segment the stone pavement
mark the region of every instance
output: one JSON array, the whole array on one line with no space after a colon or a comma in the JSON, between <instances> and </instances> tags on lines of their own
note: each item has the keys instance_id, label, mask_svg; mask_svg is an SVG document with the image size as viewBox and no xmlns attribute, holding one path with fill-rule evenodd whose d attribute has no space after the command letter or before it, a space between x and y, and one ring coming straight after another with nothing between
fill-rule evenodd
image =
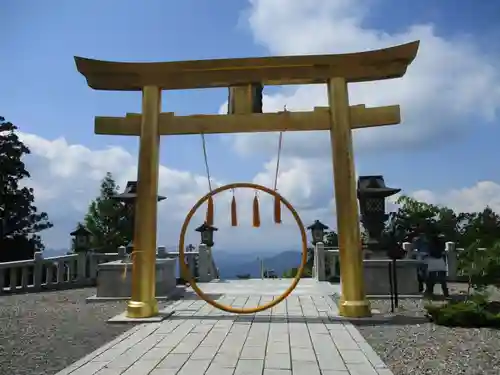
<instances>
[{"instance_id":1,"label":"stone pavement","mask_svg":"<svg viewBox=\"0 0 500 375\"><path fill-rule=\"evenodd\" d=\"M338 310L331 296L337 292L336 287L326 283L317 283L312 280L301 280L296 293L272 309L252 315L236 315L220 311L198 299L192 293L168 306L165 310L175 310L174 315L162 322L137 325L126 333L60 372L57 375L247 375L393 375L351 323L333 318L338 317ZM281 293L289 280L243 280L232 282L220 282L201 284L203 290L210 293L222 303L234 306L252 307L272 300L273 296ZM247 293L242 292L246 284Z\"/></svg>"}]
</instances>

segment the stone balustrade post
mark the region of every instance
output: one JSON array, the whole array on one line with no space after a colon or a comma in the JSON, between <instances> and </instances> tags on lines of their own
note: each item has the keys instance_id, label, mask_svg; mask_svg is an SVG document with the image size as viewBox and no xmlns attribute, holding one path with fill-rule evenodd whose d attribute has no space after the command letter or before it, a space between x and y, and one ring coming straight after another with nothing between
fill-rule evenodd
<instances>
[{"instance_id":1,"label":"stone balustrade post","mask_svg":"<svg viewBox=\"0 0 500 375\"><path fill-rule=\"evenodd\" d=\"M338 275L337 272L337 262L339 262L339 254L337 249L335 252L330 252L329 254L330 274L331 277L340 277L339 273Z\"/></svg>"},{"instance_id":2,"label":"stone balustrade post","mask_svg":"<svg viewBox=\"0 0 500 375\"><path fill-rule=\"evenodd\" d=\"M456 280L457 278L458 266L458 260L456 248L456 244L453 242L446 242L445 245L445 249L447 261L448 275L449 280Z\"/></svg>"},{"instance_id":3,"label":"stone balustrade post","mask_svg":"<svg viewBox=\"0 0 500 375\"><path fill-rule=\"evenodd\" d=\"M325 250L324 245L321 241L315 245L315 247L314 268L315 272L314 278L318 281L326 281L325 262Z\"/></svg>"},{"instance_id":4,"label":"stone balustrade post","mask_svg":"<svg viewBox=\"0 0 500 375\"><path fill-rule=\"evenodd\" d=\"M133 242L130 242L126 247L126 252L128 255L132 253L134 250L134 246Z\"/></svg>"},{"instance_id":5,"label":"stone balustrade post","mask_svg":"<svg viewBox=\"0 0 500 375\"><path fill-rule=\"evenodd\" d=\"M77 274L77 278L78 282L83 282L87 277L87 258L88 256L86 252L81 252L77 253L77 271L76 269Z\"/></svg>"},{"instance_id":6,"label":"stone balustrade post","mask_svg":"<svg viewBox=\"0 0 500 375\"><path fill-rule=\"evenodd\" d=\"M209 272L211 280L216 279L217 277L217 271L215 263L213 257L212 252L212 248L210 247L208 247L209 261Z\"/></svg>"},{"instance_id":7,"label":"stone balustrade post","mask_svg":"<svg viewBox=\"0 0 500 375\"><path fill-rule=\"evenodd\" d=\"M199 281L202 282L209 282L211 279L209 274L210 266L211 261L210 258L209 248L204 244L200 244L198 250L199 248L198 269L198 273Z\"/></svg>"},{"instance_id":8,"label":"stone balustrade post","mask_svg":"<svg viewBox=\"0 0 500 375\"><path fill-rule=\"evenodd\" d=\"M33 279L33 283L34 287L37 291L41 289L43 280L42 281L43 273L43 262L44 264L43 252L35 252L34 254L34 258Z\"/></svg>"},{"instance_id":9,"label":"stone balustrade post","mask_svg":"<svg viewBox=\"0 0 500 375\"><path fill-rule=\"evenodd\" d=\"M57 269L57 284L61 284L65 282L66 282L66 265L64 260L59 259L55 262Z\"/></svg>"},{"instance_id":10,"label":"stone balustrade post","mask_svg":"<svg viewBox=\"0 0 500 375\"><path fill-rule=\"evenodd\" d=\"M0 295L4 294L3 293L3 290L5 286L6 270L5 268L1 268L0 266Z\"/></svg>"},{"instance_id":11,"label":"stone balustrade post","mask_svg":"<svg viewBox=\"0 0 500 375\"><path fill-rule=\"evenodd\" d=\"M409 242L403 242L402 245L402 249L403 249L405 253L405 257L408 258L412 258L413 250L413 244Z\"/></svg>"},{"instance_id":12,"label":"stone balustrade post","mask_svg":"<svg viewBox=\"0 0 500 375\"><path fill-rule=\"evenodd\" d=\"M122 245L117 248L117 252L118 256L120 259L124 259L127 255L127 249L126 247Z\"/></svg>"},{"instance_id":13,"label":"stone balustrade post","mask_svg":"<svg viewBox=\"0 0 500 375\"><path fill-rule=\"evenodd\" d=\"M97 273L98 259L99 254L95 253L91 253L87 256L89 256L88 264L89 268L89 278L94 281L95 281L97 277Z\"/></svg>"},{"instance_id":14,"label":"stone balustrade post","mask_svg":"<svg viewBox=\"0 0 500 375\"><path fill-rule=\"evenodd\" d=\"M163 259L167 258L168 255L166 251L166 247L164 246L159 246L157 252L157 258L159 259Z\"/></svg>"},{"instance_id":15,"label":"stone balustrade post","mask_svg":"<svg viewBox=\"0 0 500 375\"><path fill-rule=\"evenodd\" d=\"M187 262L191 277L195 278L196 276L196 253L188 253L187 258Z\"/></svg>"},{"instance_id":16,"label":"stone balustrade post","mask_svg":"<svg viewBox=\"0 0 500 375\"><path fill-rule=\"evenodd\" d=\"M318 246L314 245L313 252L313 264L311 272L311 277L316 280L317 276L317 247Z\"/></svg>"},{"instance_id":17,"label":"stone balustrade post","mask_svg":"<svg viewBox=\"0 0 500 375\"><path fill-rule=\"evenodd\" d=\"M318 249L317 244L315 244L313 250L313 264L311 272L312 273L311 277L316 280L317 280L318 274Z\"/></svg>"}]
</instances>

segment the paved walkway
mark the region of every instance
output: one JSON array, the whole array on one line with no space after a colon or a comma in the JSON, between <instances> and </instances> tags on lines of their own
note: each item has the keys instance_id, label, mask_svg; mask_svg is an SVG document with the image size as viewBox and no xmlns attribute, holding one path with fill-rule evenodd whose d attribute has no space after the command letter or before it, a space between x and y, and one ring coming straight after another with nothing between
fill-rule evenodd
<instances>
[{"instance_id":1,"label":"paved walkway","mask_svg":"<svg viewBox=\"0 0 500 375\"><path fill-rule=\"evenodd\" d=\"M326 283L316 283L312 280L302 280L293 295L272 309L252 315L235 315L220 311L189 294L182 300L168 306L167 310L176 310L171 317L160 323L139 324L121 336L62 371L56 375L204 375L393 375L355 328L348 322L330 319L338 316L338 309L330 295L338 292L337 287ZM242 281L220 282L199 285L203 290L214 295L220 302L234 306L254 306L269 301L284 290L289 280L246 280Z\"/></svg>"}]
</instances>

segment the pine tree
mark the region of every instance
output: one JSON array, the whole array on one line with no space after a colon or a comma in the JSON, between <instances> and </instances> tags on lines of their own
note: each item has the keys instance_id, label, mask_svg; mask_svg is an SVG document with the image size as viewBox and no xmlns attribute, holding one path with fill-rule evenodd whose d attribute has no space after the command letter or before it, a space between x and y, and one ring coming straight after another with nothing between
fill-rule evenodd
<instances>
[{"instance_id":1,"label":"pine tree","mask_svg":"<svg viewBox=\"0 0 500 375\"><path fill-rule=\"evenodd\" d=\"M131 241L133 232L132 224L128 213L124 204L111 198L119 192L119 188L113 178L111 173L108 172L101 183L100 190L100 196L95 199L89 206L88 212L85 217L85 226L92 233L91 248L99 252L116 252L119 246L125 246Z\"/></svg>"},{"instance_id":2,"label":"pine tree","mask_svg":"<svg viewBox=\"0 0 500 375\"><path fill-rule=\"evenodd\" d=\"M26 169L22 158L30 153L29 149L19 138L16 132L17 127L0 116L0 261L13 261L33 258L34 252L43 251L44 245L38 233L53 226L48 220L48 215L44 212L38 212L34 202L34 192L32 188L26 187L25 180L30 178L30 174Z\"/></svg>"}]
</instances>

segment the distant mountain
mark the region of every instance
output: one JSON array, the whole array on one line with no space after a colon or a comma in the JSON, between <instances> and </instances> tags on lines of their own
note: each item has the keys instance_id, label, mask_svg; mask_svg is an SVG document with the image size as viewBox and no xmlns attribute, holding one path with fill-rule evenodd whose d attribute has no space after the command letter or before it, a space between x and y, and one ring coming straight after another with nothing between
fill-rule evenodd
<instances>
[{"instance_id":1,"label":"distant mountain","mask_svg":"<svg viewBox=\"0 0 500 375\"><path fill-rule=\"evenodd\" d=\"M214 251L213 255L220 274L220 279L233 279L237 278L237 275L249 274L253 278L259 278L260 276L261 262L255 254L250 254L246 253L242 254L228 254L225 252L221 254ZM297 251L285 251L269 257L264 257L260 254L260 258L263 259L264 269L269 270L274 270L277 275L281 276L283 272L291 268L296 267L300 264L301 253Z\"/></svg>"}]
</instances>

